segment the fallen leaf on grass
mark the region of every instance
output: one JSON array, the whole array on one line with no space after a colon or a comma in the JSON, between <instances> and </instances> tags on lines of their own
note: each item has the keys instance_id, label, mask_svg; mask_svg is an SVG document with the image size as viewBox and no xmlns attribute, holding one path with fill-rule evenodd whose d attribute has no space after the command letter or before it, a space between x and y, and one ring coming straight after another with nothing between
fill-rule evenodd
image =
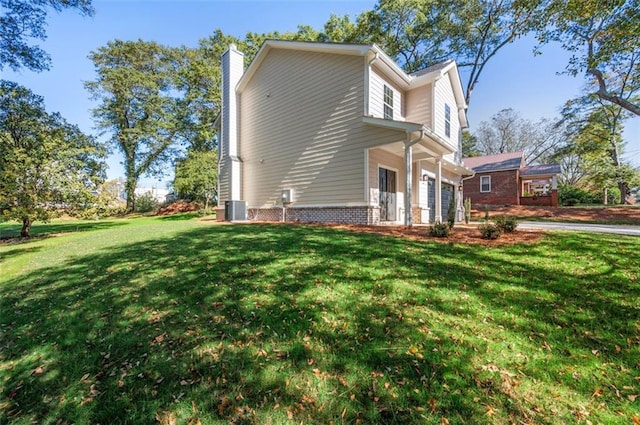
<instances>
[{"instance_id":1,"label":"fallen leaf on grass","mask_svg":"<svg viewBox=\"0 0 640 425\"><path fill-rule=\"evenodd\" d=\"M601 388L597 388L592 395L592 397L598 397L602 395L603 394L603 390Z\"/></svg>"},{"instance_id":2,"label":"fallen leaf on grass","mask_svg":"<svg viewBox=\"0 0 640 425\"><path fill-rule=\"evenodd\" d=\"M175 425L176 421L175 417L172 412L166 411L157 411L155 417L156 421L162 425Z\"/></svg>"}]
</instances>

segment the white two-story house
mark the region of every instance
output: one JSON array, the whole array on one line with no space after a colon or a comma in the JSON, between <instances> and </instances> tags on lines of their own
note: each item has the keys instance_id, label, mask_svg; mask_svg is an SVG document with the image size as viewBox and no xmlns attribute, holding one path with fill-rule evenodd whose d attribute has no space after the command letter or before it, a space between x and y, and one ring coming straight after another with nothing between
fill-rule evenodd
<instances>
[{"instance_id":1,"label":"white two-story house","mask_svg":"<svg viewBox=\"0 0 640 425\"><path fill-rule=\"evenodd\" d=\"M232 220L259 220L369 224L407 224L447 220L448 205L453 201L459 211L461 179L473 172L462 165L460 157L460 130L467 126L466 107L456 63L448 61L408 75L376 45L318 43L270 40L265 42L245 71L243 54L232 45L222 57L222 106L217 122L219 127L219 167L218 218Z\"/></svg>"}]
</instances>

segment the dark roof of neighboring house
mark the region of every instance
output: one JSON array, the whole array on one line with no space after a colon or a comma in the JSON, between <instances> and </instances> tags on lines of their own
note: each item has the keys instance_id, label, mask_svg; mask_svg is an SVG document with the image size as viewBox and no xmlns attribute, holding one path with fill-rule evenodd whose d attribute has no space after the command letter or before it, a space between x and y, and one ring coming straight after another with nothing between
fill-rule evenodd
<instances>
[{"instance_id":1,"label":"dark roof of neighboring house","mask_svg":"<svg viewBox=\"0 0 640 425\"><path fill-rule=\"evenodd\" d=\"M417 77L431 73L435 71L438 71L443 69L453 62L452 60L447 60L442 62L441 62L411 73L412 76Z\"/></svg>"},{"instance_id":2,"label":"dark roof of neighboring house","mask_svg":"<svg viewBox=\"0 0 640 425\"><path fill-rule=\"evenodd\" d=\"M524 152L513 152L511 153L505 153L494 155L490 155L474 157L463 158L464 165L472 169L477 173L479 172L502 171L518 169L523 165L524 159Z\"/></svg>"},{"instance_id":3,"label":"dark roof of neighboring house","mask_svg":"<svg viewBox=\"0 0 640 425\"><path fill-rule=\"evenodd\" d=\"M528 166L524 168L520 171L521 176L533 176L554 174L556 175L561 173L561 168L560 164L545 164L543 165Z\"/></svg>"}]
</instances>

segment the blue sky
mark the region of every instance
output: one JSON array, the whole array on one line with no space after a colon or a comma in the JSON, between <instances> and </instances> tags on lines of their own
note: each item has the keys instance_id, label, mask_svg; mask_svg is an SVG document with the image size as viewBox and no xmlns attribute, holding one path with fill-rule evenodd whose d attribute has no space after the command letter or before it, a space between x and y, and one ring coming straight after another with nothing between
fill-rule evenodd
<instances>
[{"instance_id":1,"label":"blue sky","mask_svg":"<svg viewBox=\"0 0 640 425\"><path fill-rule=\"evenodd\" d=\"M95 17L85 18L73 12L51 13L48 19L48 39L42 45L52 58L52 70L40 73L3 71L1 78L15 81L42 95L49 110L59 112L69 121L78 125L85 132L95 134L90 110L95 106L82 84L94 78L93 66L88 57L89 53L114 39L131 40L137 39L152 40L163 44L195 46L199 39L206 37L219 27L224 33L241 36L248 32L295 31L298 24L307 24L320 29L331 13L356 15L365 10L373 8L375 1L353 0L332 0L318 1L296 0L285 1L163 0L94 0ZM543 54L537 57L532 54L534 41L526 37L505 48L487 65L473 94L468 114L472 130L480 123L504 108L512 108L531 120L555 117L565 101L578 95L585 80L557 74L567 63L567 54L557 47L547 46L542 49ZM627 123L624 136L627 143L625 158L640 167L640 118L634 117ZM119 155L114 155L108 159L108 178L123 176ZM149 178L142 179L141 185L165 187L166 176L165 181L157 182Z\"/></svg>"}]
</instances>

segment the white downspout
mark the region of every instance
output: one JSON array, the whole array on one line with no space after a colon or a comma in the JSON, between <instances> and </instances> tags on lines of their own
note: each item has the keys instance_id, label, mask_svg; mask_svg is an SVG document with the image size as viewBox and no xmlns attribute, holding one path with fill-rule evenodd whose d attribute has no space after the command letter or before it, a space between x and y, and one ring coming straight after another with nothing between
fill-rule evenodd
<instances>
[{"instance_id":1,"label":"white downspout","mask_svg":"<svg viewBox=\"0 0 640 425\"><path fill-rule=\"evenodd\" d=\"M412 133L407 132L407 140L405 143L405 189L404 204L405 216L404 218L405 226L409 227L413 226L412 213L412 146L419 142L424 136L424 130L420 130L420 133L418 137L414 139L410 139L410 134Z\"/></svg>"}]
</instances>

